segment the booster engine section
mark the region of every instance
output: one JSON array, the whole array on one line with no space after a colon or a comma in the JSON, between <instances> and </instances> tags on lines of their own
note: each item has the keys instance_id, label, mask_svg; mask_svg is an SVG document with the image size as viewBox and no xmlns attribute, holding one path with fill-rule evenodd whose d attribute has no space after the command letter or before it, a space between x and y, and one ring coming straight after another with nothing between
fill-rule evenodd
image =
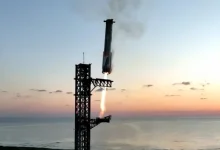
<instances>
[{"instance_id":1,"label":"booster engine section","mask_svg":"<svg viewBox=\"0 0 220 150\"><path fill-rule=\"evenodd\" d=\"M112 54L111 50L112 34L112 27L113 23L116 23L112 20L114 19L108 19L103 22L106 22L105 39L104 48L103 57L102 72L102 73L106 73L110 74L112 70Z\"/></svg>"}]
</instances>

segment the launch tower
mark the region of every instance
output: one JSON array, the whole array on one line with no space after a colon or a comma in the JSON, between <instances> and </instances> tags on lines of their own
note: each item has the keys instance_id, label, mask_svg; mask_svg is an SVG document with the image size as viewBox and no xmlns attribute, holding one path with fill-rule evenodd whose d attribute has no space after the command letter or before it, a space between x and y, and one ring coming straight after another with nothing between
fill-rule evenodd
<instances>
[{"instance_id":1,"label":"launch tower","mask_svg":"<svg viewBox=\"0 0 220 150\"><path fill-rule=\"evenodd\" d=\"M100 78L93 79L91 76L91 64L77 64L75 70L75 150L90 150L90 131L91 129L99 124L104 122L109 123L111 119L111 116L107 116L103 118L98 117L94 119L91 119L91 92L97 87L111 87L113 81L104 79L98 79ZM90 87L93 85L93 88Z\"/></svg>"}]
</instances>

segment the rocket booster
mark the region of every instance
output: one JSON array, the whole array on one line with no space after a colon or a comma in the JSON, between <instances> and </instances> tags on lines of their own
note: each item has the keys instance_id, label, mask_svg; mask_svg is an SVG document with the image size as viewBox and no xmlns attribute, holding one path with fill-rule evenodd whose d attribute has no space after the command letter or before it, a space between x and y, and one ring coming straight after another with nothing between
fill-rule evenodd
<instances>
[{"instance_id":1,"label":"rocket booster","mask_svg":"<svg viewBox=\"0 0 220 150\"><path fill-rule=\"evenodd\" d=\"M112 70L112 54L111 50L112 34L112 27L113 23L116 23L112 20L114 19L108 19L103 22L106 22L105 39L104 45L103 60L102 69L102 73L106 73L110 74Z\"/></svg>"}]
</instances>

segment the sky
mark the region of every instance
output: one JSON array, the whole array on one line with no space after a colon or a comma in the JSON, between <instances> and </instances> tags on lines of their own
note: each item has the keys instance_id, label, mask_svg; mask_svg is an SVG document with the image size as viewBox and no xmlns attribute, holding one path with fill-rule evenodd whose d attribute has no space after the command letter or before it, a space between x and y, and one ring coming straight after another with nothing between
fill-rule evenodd
<instances>
[{"instance_id":1,"label":"sky","mask_svg":"<svg viewBox=\"0 0 220 150\"><path fill-rule=\"evenodd\" d=\"M119 1L109 0L104 1L100 0L93 1L85 0L40 0L36 1L24 0L20 1L6 0L0 0L0 6L0 89L0 117L9 116L70 116L74 114L74 85L75 65L83 62L83 51L85 55L85 63L92 63L92 78L103 78L102 69L102 55L104 47L105 19L112 18L117 22L113 26L112 50L114 54L113 63L113 72L107 77L113 81L113 89L107 91L106 100L106 114L125 115L171 114L176 115L187 113L192 114L220 114L220 96L218 90L220 86L220 58L220 28L220 1L216 0L141 0L123 0ZM98 115L101 93L97 87L92 94L92 103L93 115Z\"/></svg>"}]
</instances>

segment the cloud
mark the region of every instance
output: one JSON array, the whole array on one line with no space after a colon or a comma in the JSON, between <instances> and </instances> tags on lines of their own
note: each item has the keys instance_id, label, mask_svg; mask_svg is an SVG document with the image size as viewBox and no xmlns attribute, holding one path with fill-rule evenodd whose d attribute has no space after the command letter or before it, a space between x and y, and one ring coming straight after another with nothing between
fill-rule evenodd
<instances>
[{"instance_id":1,"label":"cloud","mask_svg":"<svg viewBox=\"0 0 220 150\"><path fill-rule=\"evenodd\" d=\"M196 88L192 87L189 89L194 90L198 90Z\"/></svg>"},{"instance_id":2,"label":"cloud","mask_svg":"<svg viewBox=\"0 0 220 150\"><path fill-rule=\"evenodd\" d=\"M42 89L30 89L31 91L42 92L46 92L48 90Z\"/></svg>"},{"instance_id":3,"label":"cloud","mask_svg":"<svg viewBox=\"0 0 220 150\"><path fill-rule=\"evenodd\" d=\"M19 93L17 93L15 97L16 98L30 98L32 96L28 95L22 95Z\"/></svg>"},{"instance_id":4,"label":"cloud","mask_svg":"<svg viewBox=\"0 0 220 150\"><path fill-rule=\"evenodd\" d=\"M116 88L106 88L107 91L112 91L116 90ZM100 92L104 90L104 88L100 88L95 91L96 92Z\"/></svg>"},{"instance_id":5,"label":"cloud","mask_svg":"<svg viewBox=\"0 0 220 150\"><path fill-rule=\"evenodd\" d=\"M210 83L202 83L201 86L205 87L206 85L210 85Z\"/></svg>"},{"instance_id":6,"label":"cloud","mask_svg":"<svg viewBox=\"0 0 220 150\"><path fill-rule=\"evenodd\" d=\"M185 91L182 89L178 89L178 91Z\"/></svg>"},{"instance_id":7,"label":"cloud","mask_svg":"<svg viewBox=\"0 0 220 150\"><path fill-rule=\"evenodd\" d=\"M101 100L93 100L99 102Z\"/></svg>"},{"instance_id":8,"label":"cloud","mask_svg":"<svg viewBox=\"0 0 220 150\"><path fill-rule=\"evenodd\" d=\"M208 99L206 98L199 98L202 100Z\"/></svg>"},{"instance_id":9,"label":"cloud","mask_svg":"<svg viewBox=\"0 0 220 150\"><path fill-rule=\"evenodd\" d=\"M188 82L182 82L183 85L190 85L192 83Z\"/></svg>"},{"instance_id":10,"label":"cloud","mask_svg":"<svg viewBox=\"0 0 220 150\"><path fill-rule=\"evenodd\" d=\"M41 90L38 90L38 92L45 92L47 91L43 89L39 89Z\"/></svg>"},{"instance_id":11,"label":"cloud","mask_svg":"<svg viewBox=\"0 0 220 150\"><path fill-rule=\"evenodd\" d=\"M95 91L96 92L100 92L104 89L102 88L100 88Z\"/></svg>"},{"instance_id":12,"label":"cloud","mask_svg":"<svg viewBox=\"0 0 220 150\"><path fill-rule=\"evenodd\" d=\"M18 93L17 92L16 97L20 98L18 97L21 97L20 93Z\"/></svg>"},{"instance_id":13,"label":"cloud","mask_svg":"<svg viewBox=\"0 0 220 150\"><path fill-rule=\"evenodd\" d=\"M154 85L151 84L147 84L149 85L143 85L143 87L152 87Z\"/></svg>"},{"instance_id":14,"label":"cloud","mask_svg":"<svg viewBox=\"0 0 220 150\"><path fill-rule=\"evenodd\" d=\"M64 91L60 90L57 90L53 92L48 92L49 94L56 93L62 93ZM68 93L68 92L67 91L67 93Z\"/></svg>"},{"instance_id":15,"label":"cloud","mask_svg":"<svg viewBox=\"0 0 220 150\"><path fill-rule=\"evenodd\" d=\"M28 95L19 95L20 98L30 98L32 96Z\"/></svg>"},{"instance_id":16,"label":"cloud","mask_svg":"<svg viewBox=\"0 0 220 150\"><path fill-rule=\"evenodd\" d=\"M167 97L176 97L181 95L164 95Z\"/></svg>"},{"instance_id":17,"label":"cloud","mask_svg":"<svg viewBox=\"0 0 220 150\"><path fill-rule=\"evenodd\" d=\"M57 90L53 93L62 93L62 90Z\"/></svg>"},{"instance_id":18,"label":"cloud","mask_svg":"<svg viewBox=\"0 0 220 150\"><path fill-rule=\"evenodd\" d=\"M107 92L109 89L109 91L113 91L117 89L115 88L107 88Z\"/></svg>"},{"instance_id":19,"label":"cloud","mask_svg":"<svg viewBox=\"0 0 220 150\"><path fill-rule=\"evenodd\" d=\"M66 94L72 94L72 92L66 92Z\"/></svg>"},{"instance_id":20,"label":"cloud","mask_svg":"<svg viewBox=\"0 0 220 150\"><path fill-rule=\"evenodd\" d=\"M30 98L32 96L28 95L24 95L26 96L21 96L25 98Z\"/></svg>"},{"instance_id":21,"label":"cloud","mask_svg":"<svg viewBox=\"0 0 220 150\"><path fill-rule=\"evenodd\" d=\"M2 91L2 93L7 93L7 91Z\"/></svg>"},{"instance_id":22,"label":"cloud","mask_svg":"<svg viewBox=\"0 0 220 150\"><path fill-rule=\"evenodd\" d=\"M127 90L125 89L121 89L121 92L125 92Z\"/></svg>"},{"instance_id":23,"label":"cloud","mask_svg":"<svg viewBox=\"0 0 220 150\"><path fill-rule=\"evenodd\" d=\"M192 87L191 86L190 90L195 90L193 91L198 90L203 90L205 89L200 89Z\"/></svg>"},{"instance_id":24,"label":"cloud","mask_svg":"<svg viewBox=\"0 0 220 150\"><path fill-rule=\"evenodd\" d=\"M183 82L179 83L173 83L173 85L190 85L192 83L190 82Z\"/></svg>"}]
</instances>

